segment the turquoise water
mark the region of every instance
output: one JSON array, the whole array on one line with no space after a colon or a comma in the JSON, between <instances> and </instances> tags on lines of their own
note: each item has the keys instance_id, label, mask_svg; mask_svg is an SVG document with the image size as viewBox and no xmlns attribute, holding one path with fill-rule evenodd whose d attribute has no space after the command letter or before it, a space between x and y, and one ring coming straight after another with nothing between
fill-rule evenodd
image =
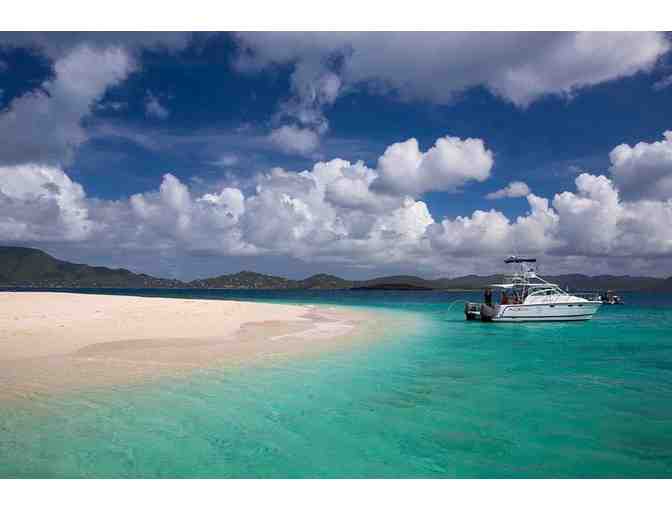
<instances>
[{"instance_id":1,"label":"turquoise water","mask_svg":"<svg viewBox=\"0 0 672 510\"><path fill-rule=\"evenodd\" d=\"M183 379L166 379L140 385L75 392L0 408L0 476L7 477L668 477L672 476L672 297L650 294L626 294L626 306L605 307L588 323L488 324L464 321L460 303L448 310L450 301L468 298L467 294L420 292L360 292L140 291L136 294L214 297L373 307L389 315L390 326L378 341L311 358L279 361L272 365L205 370Z\"/></svg>"}]
</instances>

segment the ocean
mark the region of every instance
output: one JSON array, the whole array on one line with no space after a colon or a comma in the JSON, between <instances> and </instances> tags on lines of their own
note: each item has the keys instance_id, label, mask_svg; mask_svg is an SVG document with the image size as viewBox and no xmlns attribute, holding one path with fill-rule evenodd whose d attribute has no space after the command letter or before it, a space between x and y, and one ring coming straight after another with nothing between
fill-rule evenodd
<instances>
[{"instance_id":1,"label":"ocean","mask_svg":"<svg viewBox=\"0 0 672 510\"><path fill-rule=\"evenodd\" d=\"M76 391L0 405L0 477L265 478L423 478L672 477L672 295L624 292L625 306L603 306L590 322L497 324L464 321L462 300L477 298L476 294L447 292L317 291L138 290L107 293L366 307L387 315L386 327L373 342L356 343L344 350L266 364L199 370L186 377L168 377L139 384Z\"/></svg>"}]
</instances>

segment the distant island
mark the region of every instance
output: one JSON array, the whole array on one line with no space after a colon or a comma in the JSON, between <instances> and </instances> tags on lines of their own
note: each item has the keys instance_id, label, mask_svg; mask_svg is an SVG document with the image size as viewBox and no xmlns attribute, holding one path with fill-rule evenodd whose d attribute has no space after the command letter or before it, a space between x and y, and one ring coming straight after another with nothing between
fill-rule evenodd
<instances>
[{"instance_id":1,"label":"distant island","mask_svg":"<svg viewBox=\"0 0 672 510\"><path fill-rule=\"evenodd\" d=\"M364 280L347 280L330 274L317 274L301 280L297 280L259 273L246 271L190 281L160 278L127 270L73 263L56 259L42 250L24 247L0 247L0 288L169 288L224 289L303 290L368 290L449 291L481 289L486 285L501 281L502 275L498 274L486 276L470 275L453 278L426 279L410 275L397 275ZM618 290L672 291L672 278L603 275L591 276L580 274L565 274L544 277L562 286L572 289Z\"/></svg>"}]
</instances>

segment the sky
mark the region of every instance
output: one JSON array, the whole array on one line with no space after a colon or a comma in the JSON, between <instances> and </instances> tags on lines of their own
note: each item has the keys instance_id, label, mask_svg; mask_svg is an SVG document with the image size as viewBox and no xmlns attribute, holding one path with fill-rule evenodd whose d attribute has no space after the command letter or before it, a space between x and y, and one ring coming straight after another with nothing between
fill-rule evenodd
<instances>
[{"instance_id":1,"label":"sky","mask_svg":"<svg viewBox=\"0 0 672 510\"><path fill-rule=\"evenodd\" d=\"M117 267L185 280L249 269L296 278L322 271L356 279L404 272L429 277L501 273L503 257L513 253L539 257L542 272L672 276L672 35L652 32L441 32L47 33L15 32L0 34L0 244L37 247L65 260Z\"/></svg>"}]
</instances>

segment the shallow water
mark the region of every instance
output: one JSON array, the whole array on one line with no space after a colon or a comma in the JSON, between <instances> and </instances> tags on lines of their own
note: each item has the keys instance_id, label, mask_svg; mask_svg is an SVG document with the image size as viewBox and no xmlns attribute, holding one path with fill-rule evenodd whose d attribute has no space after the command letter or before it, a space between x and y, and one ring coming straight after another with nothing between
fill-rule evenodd
<instances>
[{"instance_id":1,"label":"shallow water","mask_svg":"<svg viewBox=\"0 0 672 510\"><path fill-rule=\"evenodd\" d=\"M320 291L161 291L117 292L121 293L367 306L388 314L389 325L376 342L358 343L347 350L257 366L202 370L186 378L168 378L144 384L82 391L2 405L0 412L0 477L670 477L672 473L672 297L662 295L625 293L626 306L603 307L590 323L488 324L463 321L462 303L450 304L474 295L430 292Z\"/></svg>"}]
</instances>

